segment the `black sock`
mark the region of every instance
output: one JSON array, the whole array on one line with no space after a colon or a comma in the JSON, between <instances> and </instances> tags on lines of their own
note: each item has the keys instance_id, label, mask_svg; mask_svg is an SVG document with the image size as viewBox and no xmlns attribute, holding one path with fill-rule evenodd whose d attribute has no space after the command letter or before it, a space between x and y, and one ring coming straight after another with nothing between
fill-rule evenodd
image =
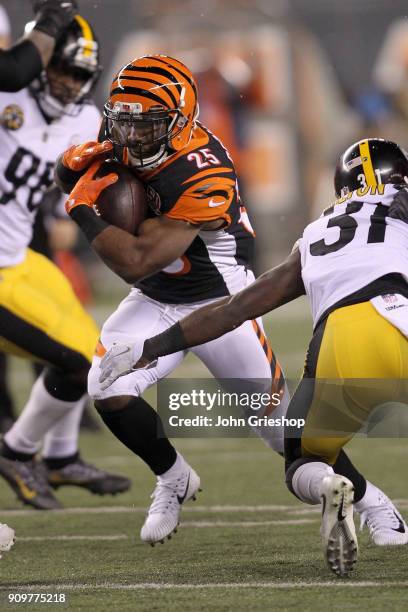
<instances>
[{"instance_id":1,"label":"black sock","mask_svg":"<svg viewBox=\"0 0 408 612\"><path fill-rule=\"evenodd\" d=\"M175 462L177 457L176 451L165 435L160 417L152 407L141 397L134 397L124 408L115 411L99 410L98 411L105 424L118 439L146 463L156 475L160 475L167 471Z\"/></svg>"},{"instance_id":2,"label":"black sock","mask_svg":"<svg viewBox=\"0 0 408 612\"><path fill-rule=\"evenodd\" d=\"M44 462L49 470L56 470L61 469L66 466L77 461L79 458L79 453L78 451L72 455L64 457L52 458L54 457L43 457Z\"/></svg>"},{"instance_id":3,"label":"black sock","mask_svg":"<svg viewBox=\"0 0 408 612\"><path fill-rule=\"evenodd\" d=\"M34 458L35 454L26 453L15 451L3 440L1 447L1 451L0 452L2 457L12 460L16 461L27 462Z\"/></svg>"},{"instance_id":4,"label":"black sock","mask_svg":"<svg viewBox=\"0 0 408 612\"><path fill-rule=\"evenodd\" d=\"M354 486L354 503L360 501L363 497L366 491L366 480L363 475L359 473L343 450L341 450L333 467L334 472L350 479Z\"/></svg>"}]
</instances>

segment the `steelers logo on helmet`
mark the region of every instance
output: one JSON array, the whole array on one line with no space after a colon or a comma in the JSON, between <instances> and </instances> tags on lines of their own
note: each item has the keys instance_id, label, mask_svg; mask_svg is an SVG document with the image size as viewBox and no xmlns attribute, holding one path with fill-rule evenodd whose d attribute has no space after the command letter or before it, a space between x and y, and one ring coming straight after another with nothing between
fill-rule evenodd
<instances>
[{"instance_id":1,"label":"steelers logo on helmet","mask_svg":"<svg viewBox=\"0 0 408 612\"><path fill-rule=\"evenodd\" d=\"M334 180L335 192L337 197L344 197L349 193L360 188L370 190L374 193L378 185L391 184L408 184L408 154L403 148L393 142L378 138L369 138L357 142L350 146L340 157L336 166Z\"/></svg>"},{"instance_id":2,"label":"steelers logo on helmet","mask_svg":"<svg viewBox=\"0 0 408 612\"><path fill-rule=\"evenodd\" d=\"M15 104L8 104L4 109L1 115L0 122L5 129L14 131L19 129L23 126L24 122L24 113L22 109L19 105Z\"/></svg>"},{"instance_id":3,"label":"steelers logo on helmet","mask_svg":"<svg viewBox=\"0 0 408 612\"><path fill-rule=\"evenodd\" d=\"M115 154L119 161L140 168L151 168L160 164L172 153L182 150L189 143L198 113L197 90L192 74L186 66L176 59L162 55L152 55L138 58L126 65L116 74L111 87L109 99L104 108L104 113L107 120L107 135L115 146Z\"/></svg>"}]
</instances>

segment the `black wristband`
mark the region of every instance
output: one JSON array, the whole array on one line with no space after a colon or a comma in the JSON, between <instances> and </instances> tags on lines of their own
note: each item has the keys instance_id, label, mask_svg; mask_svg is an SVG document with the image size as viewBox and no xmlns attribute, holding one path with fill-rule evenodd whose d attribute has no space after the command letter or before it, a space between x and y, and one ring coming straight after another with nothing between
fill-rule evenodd
<instances>
[{"instance_id":1,"label":"black wristband","mask_svg":"<svg viewBox=\"0 0 408 612\"><path fill-rule=\"evenodd\" d=\"M70 217L78 224L90 244L102 232L110 225L101 219L94 211L87 206L83 205L79 205L72 210Z\"/></svg>"},{"instance_id":2,"label":"black wristband","mask_svg":"<svg viewBox=\"0 0 408 612\"><path fill-rule=\"evenodd\" d=\"M185 339L180 323L178 322L164 332L146 340L144 344L142 356L152 361L156 358L183 350L189 347Z\"/></svg>"}]
</instances>

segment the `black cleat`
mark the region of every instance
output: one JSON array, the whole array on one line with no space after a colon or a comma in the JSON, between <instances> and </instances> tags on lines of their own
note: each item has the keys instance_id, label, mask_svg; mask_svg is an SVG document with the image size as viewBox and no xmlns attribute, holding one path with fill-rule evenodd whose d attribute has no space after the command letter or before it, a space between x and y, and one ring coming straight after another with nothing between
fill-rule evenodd
<instances>
[{"instance_id":1,"label":"black cleat","mask_svg":"<svg viewBox=\"0 0 408 612\"><path fill-rule=\"evenodd\" d=\"M131 487L131 481L127 478L106 472L90 464L86 463L80 458L59 469L47 469L48 482L53 488L57 489L61 486L76 486L84 488L95 494L101 495L105 495L109 494L113 495L125 492Z\"/></svg>"},{"instance_id":2,"label":"black cleat","mask_svg":"<svg viewBox=\"0 0 408 612\"><path fill-rule=\"evenodd\" d=\"M17 495L18 499L24 503L38 509L43 510L58 509L62 507L60 503L55 497L48 483L47 476L42 464L33 460L25 462L16 461L0 456L0 474L8 483Z\"/></svg>"}]
</instances>

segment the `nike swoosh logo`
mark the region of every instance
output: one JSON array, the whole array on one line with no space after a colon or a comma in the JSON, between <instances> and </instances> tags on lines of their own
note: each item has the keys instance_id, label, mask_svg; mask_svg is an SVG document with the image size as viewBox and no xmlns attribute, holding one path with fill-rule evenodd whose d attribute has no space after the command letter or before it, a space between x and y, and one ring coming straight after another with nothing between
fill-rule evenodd
<instances>
[{"instance_id":1,"label":"nike swoosh logo","mask_svg":"<svg viewBox=\"0 0 408 612\"><path fill-rule=\"evenodd\" d=\"M177 495L177 498L180 505L185 501L189 485L190 478L190 474L189 474L187 482L185 491L183 496L181 496Z\"/></svg>"},{"instance_id":2,"label":"nike swoosh logo","mask_svg":"<svg viewBox=\"0 0 408 612\"><path fill-rule=\"evenodd\" d=\"M400 517L394 512L394 514L398 520L399 522L399 527L394 529L393 527L392 531L393 530L400 533L405 533L405 529L404 524Z\"/></svg>"},{"instance_id":3,"label":"nike swoosh logo","mask_svg":"<svg viewBox=\"0 0 408 612\"><path fill-rule=\"evenodd\" d=\"M338 516L338 521L343 521L346 517L347 516L343 515L343 508L344 496L342 496L341 502L338 509L337 518Z\"/></svg>"},{"instance_id":4,"label":"nike swoosh logo","mask_svg":"<svg viewBox=\"0 0 408 612\"><path fill-rule=\"evenodd\" d=\"M222 205L226 203L226 200L220 201L222 202L217 202L212 199L209 202L209 207L217 207Z\"/></svg>"},{"instance_id":5,"label":"nike swoosh logo","mask_svg":"<svg viewBox=\"0 0 408 612\"><path fill-rule=\"evenodd\" d=\"M37 494L37 492L28 488L18 474L14 474L15 481L16 481L18 485L21 492L25 498L26 499L31 500L35 498Z\"/></svg>"}]
</instances>

